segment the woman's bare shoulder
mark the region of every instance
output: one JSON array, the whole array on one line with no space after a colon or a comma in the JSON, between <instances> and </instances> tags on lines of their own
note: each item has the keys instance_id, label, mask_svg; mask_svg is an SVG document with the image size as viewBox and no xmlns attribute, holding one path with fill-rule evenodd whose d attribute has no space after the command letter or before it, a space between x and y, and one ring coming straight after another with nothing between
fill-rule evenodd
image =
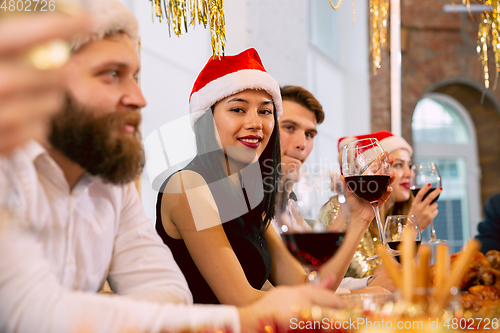
<instances>
[{"instance_id":1,"label":"woman's bare shoulder","mask_svg":"<svg viewBox=\"0 0 500 333\"><path fill-rule=\"evenodd\" d=\"M182 170L172 175L166 184L163 190L163 194L179 194L184 193L188 190L193 189L199 187L208 186L203 176L196 172L191 170Z\"/></svg>"}]
</instances>

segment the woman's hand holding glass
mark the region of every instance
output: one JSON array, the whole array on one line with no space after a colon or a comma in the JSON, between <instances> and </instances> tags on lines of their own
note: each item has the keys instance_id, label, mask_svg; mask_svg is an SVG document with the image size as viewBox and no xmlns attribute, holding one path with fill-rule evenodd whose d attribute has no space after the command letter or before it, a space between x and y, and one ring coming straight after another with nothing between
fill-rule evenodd
<instances>
[{"instance_id":1,"label":"woman's hand holding glass","mask_svg":"<svg viewBox=\"0 0 500 333\"><path fill-rule=\"evenodd\" d=\"M370 202L360 198L353 193L347 185L346 190L346 194L347 200L351 209L351 225L355 225L359 228L363 229L367 229L374 217L374 211ZM378 201L380 207L387 201L391 194L393 190L391 186L387 186L387 190L384 194ZM394 178L394 173L390 172L389 174L390 180L389 185L393 184ZM392 165L393 161L393 158L389 156L387 162Z\"/></svg>"},{"instance_id":2,"label":"woman's hand holding glass","mask_svg":"<svg viewBox=\"0 0 500 333\"><path fill-rule=\"evenodd\" d=\"M429 221L430 229L430 238L429 243L438 243L443 242L438 239L432 221L437 215L437 201L442 191L442 181L438 167L435 163L423 163L412 165L411 169L410 184L410 188L414 195L417 202L422 202L424 206L428 206L430 211L428 216L433 218Z\"/></svg>"},{"instance_id":3,"label":"woman's hand holding glass","mask_svg":"<svg viewBox=\"0 0 500 333\"><path fill-rule=\"evenodd\" d=\"M408 215L414 215L417 219L421 230L424 230L431 224L438 213L438 205L436 202L432 202L442 193L442 189L438 188L431 192L428 196L424 197L424 194L428 192L431 188L431 184L426 184L428 185L423 186L421 191L418 192L416 196L415 196Z\"/></svg>"},{"instance_id":4,"label":"woman's hand holding glass","mask_svg":"<svg viewBox=\"0 0 500 333\"><path fill-rule=\"evenodd\" d=\"M390 170L393 162L393 158L388 156L376 139L369 138L354 141L343 147L342 160L342 167L343 173L346 178L347 187L360 199L365 202L353 200L353 214L357 213L361 216L368 217L364 229L366 229L373 217L373 213L368 214L368 206L372 206L376 219L382 245L387 246L383 232L383 226L380 217L379 206L386 201L393 189L387 186L394 181L394 175ZM372 256L367 260L372 260L378 258L378 256Z\"/></svg>"}]
</instances>

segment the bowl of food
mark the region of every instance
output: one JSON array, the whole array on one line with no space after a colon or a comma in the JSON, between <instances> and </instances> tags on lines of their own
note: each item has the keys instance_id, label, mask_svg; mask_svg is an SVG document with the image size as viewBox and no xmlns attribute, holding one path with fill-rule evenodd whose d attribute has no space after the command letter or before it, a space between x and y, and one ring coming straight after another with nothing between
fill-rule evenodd
<instances>
[{"instance_id":1,"label":"bowl of food","mask_svg":"<svg viewBox=\"0 0 500 333\"><path fill-rule=\"evenodd\" d=\"M394 304L394 295L390 293L372 293L366 294L360 293L362 294L357 294L343 295L339 297L341 301L342 309L348 311L359 314L364 314L368 313L379 314L386 312L391 312Z\"/></svg>"}]
</instances>

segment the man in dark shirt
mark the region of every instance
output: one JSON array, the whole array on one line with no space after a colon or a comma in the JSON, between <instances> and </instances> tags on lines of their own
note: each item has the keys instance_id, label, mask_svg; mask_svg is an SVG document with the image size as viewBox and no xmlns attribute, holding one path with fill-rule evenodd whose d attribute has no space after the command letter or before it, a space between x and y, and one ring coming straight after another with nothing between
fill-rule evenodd
<instances>
[{"instance_id":1,"label":"man in dark shirt","mask_svg":"<svg viewBox=\"0 0 500 333\"><path fill-rule=\"evenodd\" d=\"M478 234L476 238L481 241L482 245L481 250L484 254L490 250L495 250L500 251L500 194L496 194L490 198L487 202L484 207L484 221L478 224Z\"/></svg>"}]
</instances>

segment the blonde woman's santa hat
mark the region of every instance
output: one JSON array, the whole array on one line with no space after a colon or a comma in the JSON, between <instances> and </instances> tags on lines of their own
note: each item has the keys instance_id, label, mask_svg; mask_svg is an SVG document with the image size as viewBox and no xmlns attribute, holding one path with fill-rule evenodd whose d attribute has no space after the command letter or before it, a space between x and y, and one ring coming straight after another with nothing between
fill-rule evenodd
<instances>
[{"instance_id":1,"label":"blonde woman's santa hat","mask_svg":"<svg viewBox=\"0 0 500 333\"><path fill-rule=\"evenodd\" d=\"M138 23L136 17L126 7L116 0L85 0L85 8L89 15L91 23L91 27L85 34L75 37L71 42L71 50L74 52L78 51L84 45L94 40L98 40L102 39L106 36L116 33L124 33L130 37L133 47L138 49L139 38L138 31Z\"/></svg>"},{"instance_id":2,"label":"blonde woman's santa hat","mask_svg":"<svg viewBox=\"0 0 500 333\"><path fill-rule=\"evenodd\" d=\"M279 83L265 70L259 55L255 49L251 48L233 56L226 56L220 59L211 57L196 79L189 100L189 108L191 124L193 126L199 118L207 112L215 104L219 101L225 98L245 90L249 89L266 91L272 98L278 119L283 112L282 102Z\"/></svg>"},{"instance_id":3,"label":"blonde woman's santa hat","mask_svg":"<svg viewBox=\"0 0 500 333\"><path fill-rule=\"evenodd\" d=\"M339 138L338 144L339 156L341 156L341 153L344 146L354 141L362 139L374 138L378 140L381 144L382 148L390 154L396 150L401 149L406 149L412 157L413 150L406 140L402 137L394 135L388 131L378 131L370 134L354 136Z\"/></svg>"}]
</instances>

